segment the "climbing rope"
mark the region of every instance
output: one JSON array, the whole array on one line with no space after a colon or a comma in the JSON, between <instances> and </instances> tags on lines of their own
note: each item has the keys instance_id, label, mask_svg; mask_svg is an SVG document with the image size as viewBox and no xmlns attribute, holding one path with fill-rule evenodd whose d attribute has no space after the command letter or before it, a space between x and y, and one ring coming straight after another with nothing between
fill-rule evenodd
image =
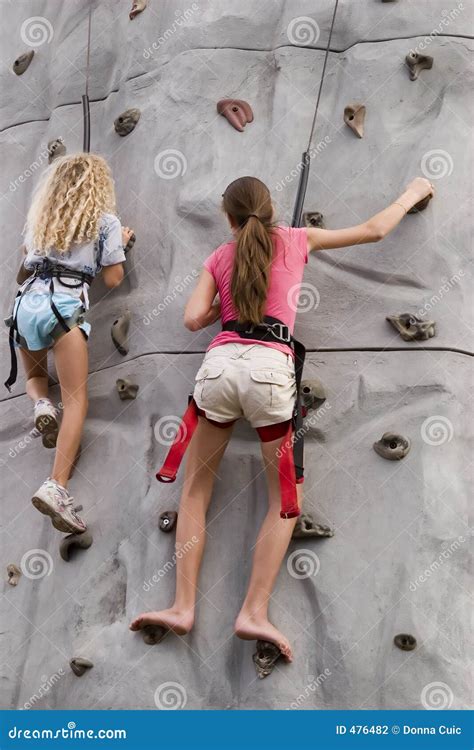
<instances>
[{"instance_id":1,"label":"climbing rope","mask_svg":"<svg viewBox=\"0 0 474 750\"><path fill-rule=\"evenodd\" d=\"M311 157L310 152L316 121L325 74L328 57L332 36L338 5L339 0L335 0L333 15L327 44L316 104L311 127L307 148L302 155L301 163L303 167L300 176L291 225L293 227L300 227L302 212L307 186Z\"/></svg>"},{"instance_id":2,"label":"climbing rope","mask_svg":"<svg viewBox=\"0 0 474 750\"><path fill-rule=\"evenodd\" d=\"M91 42L91 30L92 8L92 1L89 6L88 23L88 38L87 45L86 68L86 80L85 93L82 97L83 113L83 152L90 152L90 105L88 93L89 89L90 50Z\"/></svg>"}]
</instances>

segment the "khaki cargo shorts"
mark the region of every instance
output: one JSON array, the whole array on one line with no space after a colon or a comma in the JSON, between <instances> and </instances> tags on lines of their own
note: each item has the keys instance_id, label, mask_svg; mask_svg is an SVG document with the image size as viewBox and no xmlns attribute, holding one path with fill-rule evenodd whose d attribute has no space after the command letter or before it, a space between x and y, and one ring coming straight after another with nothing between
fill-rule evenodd
<instances>
[{"instance_id":1,"label":"khaki cargo shorts","mask_svg":"<svg viewBox=\"0 0 474 750\"><path fill-rule=\"evenodd\" d=\"M293 357L278 350L263 345L232 343L217 346L208 351L195 379L194 398L199 408L204 411L207 418L217 422L230 422L244 416L254 428L280 423L291 419L296 395L295 371Z\"/></svg>"}]
</instances>

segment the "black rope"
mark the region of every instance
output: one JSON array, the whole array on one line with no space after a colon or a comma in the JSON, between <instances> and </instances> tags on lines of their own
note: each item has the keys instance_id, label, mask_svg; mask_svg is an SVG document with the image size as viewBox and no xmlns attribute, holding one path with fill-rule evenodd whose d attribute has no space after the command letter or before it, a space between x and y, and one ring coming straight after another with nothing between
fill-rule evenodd
<instances>
[{"instance_id":1,"label":"black rope","mask_svg":"<svg viewBox=\"0 0 474 750\"><path fill-rule=\"evenodd\" d=\"M90 58L91 34L92 4L92 2L89 7L88 26L87 56L86 61L86 82L85 93L82 97L83 113L83 152L90 152L90 105L88 93L89 91L89 80Z\"/></svg>"}]
</instances>

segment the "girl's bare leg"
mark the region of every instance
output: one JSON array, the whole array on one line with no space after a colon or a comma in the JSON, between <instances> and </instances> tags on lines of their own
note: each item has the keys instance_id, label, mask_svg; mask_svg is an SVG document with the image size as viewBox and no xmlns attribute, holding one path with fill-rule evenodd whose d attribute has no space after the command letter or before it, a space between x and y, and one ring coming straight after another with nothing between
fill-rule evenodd
<instances>
[{"instance_id":1,"label":"girl's bare leg","mask_svg":"<svg viewBox=\"0 0 474 750\"><path fill-rule=\"evenodd\" d=\"M48 398L48 381L47 358L47 349L32 351L25 349L20 349L20 354L24 367L26 378L26 391L28 396L35 402L42 398Z\"/></svg>"},{"instance_id":2,"label":"girl's bare leg","mask_svg":"<svg viewBox=\"0 0 474 750\"><path fill-rule=\"evenodd\" d=\"M265 640L276 644L288 660L292 661L292 652L288 639L268 621L268 606L271 594L297 519L280 519L281 499L277 452L281 444L281 439L261 444L267 480L269 505L267 514L259 532L255 548L251 576L247 594L235 625L235 632L238 637L249 640ZM297 489L299 507L302 505L302 486L298 484Z\"/></svg>"},{"instance_id":3,"label":"girl's bare leg","mask_svg":"<svg viewBox=\"0 0 474 750\"><path fill-rule=\"evenodd\" d=\"M216 473L232 432L232 426L227 428L216 427L203 418L199 418L199 423L189 446L183 487L179 510L176 541L176 550L186 550L177 558L176 565L177 572L175 601L169 609L141 614L130 625L130 630L138 630L147 625L160 625L182 635L193 627L198 577L205 545L206 529L206 515L209 505Z\"/></svg>"},{"instance_id":4,"label":"girl's bare leg","mask_svg":"<svg viewBox=\"0 0 474 750\"><path fill-rule=\"evenodd\" d=\"M79 449L83 428L88 406L87 389L88 365L88 354L87 343L80 329L76 327L69 332L62 335L56 342L53 349L57 374L60 382L63 414L56 447L55 460L51 477L63 487L67 487L68 480Z\"/></svg>"}]
</instances>

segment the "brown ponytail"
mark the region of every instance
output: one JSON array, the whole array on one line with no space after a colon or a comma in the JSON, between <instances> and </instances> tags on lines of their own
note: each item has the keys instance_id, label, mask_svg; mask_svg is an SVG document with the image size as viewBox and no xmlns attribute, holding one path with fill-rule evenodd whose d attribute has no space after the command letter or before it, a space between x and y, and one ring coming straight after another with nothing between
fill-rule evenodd
<instances>
[{"instance_id":1,"label":"brown ponytail","mask_svg":"<svg viewBox=\"0 0 474 750\"><path fill-rule=\"evenodd\" d=\"M239 314L239 322L249 322L255 324L262 322L268 289L273 251L272 237L273 221L273 208L269 191L265 184L255 177L245 176L234 181L226 189L223 196L223 208L230 218L238 231L231 286L231 292L233 303Z\"/></svg>"}]
</instances>

